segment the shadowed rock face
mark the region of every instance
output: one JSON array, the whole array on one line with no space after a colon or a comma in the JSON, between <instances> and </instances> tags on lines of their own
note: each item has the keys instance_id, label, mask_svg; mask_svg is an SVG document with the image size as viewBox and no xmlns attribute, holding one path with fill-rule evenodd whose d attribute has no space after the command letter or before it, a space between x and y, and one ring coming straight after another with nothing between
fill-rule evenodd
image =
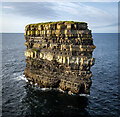
<instances>
[{"instance_id":1,"label":"shadowed rock face","mask_svg":"<svg viewBox=\"0 0 120 117\"><path fill-rule=\"evenodd\" d=\"M25 44L27 48L25 52L26 60L26 67L24 71L25 76L29 79L28 80L34 84L37 83L39 87L53 88L57 88L61 89L65 91L70 91L73 93L78 94L82 93L89 94L90 92L91 80L92 74L90 70L91 66L94 65L95 60L96 59L92 58L92 53L95 48L92 37L91 30L88 29L87 24L88 23L80 22L67 21L63 21L61 22L51 22L27 25L25 28L25 36L26 42Z\"/></svg>"}]
</instances>

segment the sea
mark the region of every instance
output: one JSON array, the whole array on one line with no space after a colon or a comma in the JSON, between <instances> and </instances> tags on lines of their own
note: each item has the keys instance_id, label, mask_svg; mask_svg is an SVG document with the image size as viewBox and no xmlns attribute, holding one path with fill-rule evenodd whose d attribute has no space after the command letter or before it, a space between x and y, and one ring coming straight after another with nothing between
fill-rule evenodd
<instances>
[{"instance_id":1,"label":"sea","mask_svg":"<svg viewBox=\"0 0 120 117\"><path fill-rule=\"evenodd\" d=\"M118 74L118 33L93 33L93 37L94 45L96 45L96 48L93 53L93 57L95 58L95 62L94 66L92 66L91 70L93 75L92 80L92 85L90 89L90 95L71 95L60 91L56 89L52 90L48 89L41 89L36 86L31 86L27 81L23 73L26 66L25 58L24 53L26 46L24 45L25 41L24 34L22 33L3 33L2 36L2 117L42 117L46 116L55 117L82 117L80 116L89 117L97 116L108 117L120 117L120 93L118 89L119 85Z\"/></svg>"}]
</instances>

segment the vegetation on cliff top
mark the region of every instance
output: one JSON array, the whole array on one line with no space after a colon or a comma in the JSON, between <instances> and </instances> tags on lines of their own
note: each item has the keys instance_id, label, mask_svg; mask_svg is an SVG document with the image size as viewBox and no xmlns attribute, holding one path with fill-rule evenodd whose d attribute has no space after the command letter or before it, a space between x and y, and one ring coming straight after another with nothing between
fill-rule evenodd
<instances>
[{"instance_id":1,"label":"vegetation on cliff top","mask_svg":"<svg viewBox=\"0 0 120 117\"><path fill-rule=\"evenodd\" d=\"M34 25L41 25L54 24L61 24L65 23L72 24L86 24L86 22L82 22L70 21L59 21L55 22L46 22L33 24L28 24L27 26L31 25L29 26Z\"/></svg>"}]
</instances>

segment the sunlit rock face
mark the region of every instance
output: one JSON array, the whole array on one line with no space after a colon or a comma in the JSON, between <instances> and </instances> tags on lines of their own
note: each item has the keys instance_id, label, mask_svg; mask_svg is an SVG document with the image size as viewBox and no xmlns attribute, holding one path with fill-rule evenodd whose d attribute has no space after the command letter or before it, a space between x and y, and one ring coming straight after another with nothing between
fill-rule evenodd
<instances>
[{"instance_id":1,"label":"sunlit rock face","mask_svg":"<svg viewBox=\"0 0 120 117\"><path fill-rule=\"evenodd\" d=\"M92 73L90 70L91 66L94 65L95 60L92 56L92 53L95 48L92 37L91 30L88 29L87 23L83 22L63 21L59 21L61 22L51 22L35 24L30 24L25 27L25 36L26 42L25 44L27 48L25 52L26 60L26 67L24 71L24 73L28 80L34 84L36 84L40 87L51 88L57 88L77 94L83 93L88 94L90 93L90 88L92 81L91 82Z\"/></svg>"}]
</instances>

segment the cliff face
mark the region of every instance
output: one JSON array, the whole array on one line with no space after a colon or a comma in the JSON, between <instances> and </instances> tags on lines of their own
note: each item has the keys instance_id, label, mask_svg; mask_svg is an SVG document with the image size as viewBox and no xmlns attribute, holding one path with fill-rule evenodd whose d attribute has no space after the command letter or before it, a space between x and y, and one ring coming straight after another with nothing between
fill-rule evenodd
<instances>
[{"instance_id":1,"label":"cliff face","mask_svg":"<svg viewBox=\"0 0 120 117\"><path fill-rule=\"evenodd\" d=\"M27 25L25 28L25 36L26 42L25 44L27 48L25 52L26 60L26 67L24 73L28 80L34 84L37 83L38 86L43 87L59 88L65 91L71 91L71 92L76 94L83 93L89 94L90 90L92 73L91 73L90 69L93 64L94 64L95 60L96 59L92 58L92 53L95 48L92 37L91 30L88 29L87 24L87 23L82 22L65 21L61 22L51 22Z\"/></svg>"}]
</instances>

